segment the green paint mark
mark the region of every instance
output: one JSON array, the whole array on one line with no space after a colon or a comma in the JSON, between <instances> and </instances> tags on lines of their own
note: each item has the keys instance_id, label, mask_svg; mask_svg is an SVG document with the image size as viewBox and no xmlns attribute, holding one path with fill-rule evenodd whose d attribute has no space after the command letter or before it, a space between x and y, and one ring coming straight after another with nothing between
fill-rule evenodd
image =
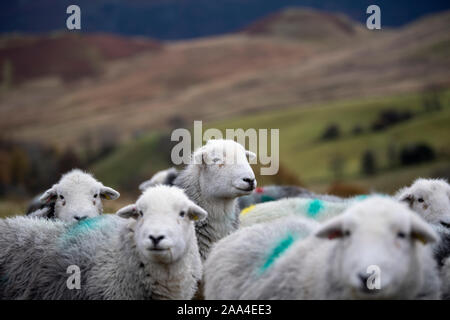
<instances>
[{"instance_id":1,"label":"green paint mark","mask_svg":"<svg viewBox=\"0 0 450 320\"><path fill-rule=\"evenodd\" d=\"M276 200L272 197L266 195L262 195L261 198L261 202L268 202Z\"/></svg>"},{"instance_id":2,"label":"green paint mark","mask_svg":"<svg viewBox=\"0 0 450 320\"><path fill-rule=\"evenodd\" d=\"M278 258L294 243L297 237L292 234L288 234L287 236L280 241L270 253L267 258L260 270L260 272L263 272L269 268L276 260Z\"/></svg>"},{"instance_id":3,"label":"green paint mark","mask_svg":"<svg viewBox=\"0 0 450 320\"><path fill-rule=\"evenodd\" d=\"M357 201L361 201L364 200L368 198L368 195L359 195L355 197L356 202Z\"/></svg>"},{"instance_id":4,"label":"green paint mark","mask_svg":"<svg viewBox=\"0 0 450 320\"><path fill-rule=\"evenodd\" d=\"M103 222L106 221L104 214L96 217L85 219L73 224L68 228L67 232L63 235L63 239L66 240L83 234L89 231L90 230L96 229L103 225Z\"/></svg>"},{"instance_id":5,"label":"green paint mark","mask_svg":"<svg viewBox=\"0 0 450 320\"><path fill-rule=\"evenodd\" d=\"M322 201L317 199L315 199L311 201L308 207L307 212L308 216L313 217L314 217L324 209L324 205Z\"/></svg>"}]
</instances>

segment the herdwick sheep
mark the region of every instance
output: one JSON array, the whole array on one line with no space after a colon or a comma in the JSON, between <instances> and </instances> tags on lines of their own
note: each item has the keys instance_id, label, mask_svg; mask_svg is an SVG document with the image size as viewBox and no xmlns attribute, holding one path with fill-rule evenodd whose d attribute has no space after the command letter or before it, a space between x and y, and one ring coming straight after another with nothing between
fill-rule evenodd
<instances>
[{"instance_id":1,"label":"herdwick sheep","mask_svg":"<svg viewBox=\"0 0 450 320\"><path fill-rule=\"evenodd\" d=\"M33 217L39 217L56 218L65 221L77 221L82 219L96 216L102 214L103 210L102 203L102 199L115 200L120 196L119 192L109 187L104 186L101 182L97 181L91 174L75 169L62 176L58 183L54 184L51 188L44 192L39 198L40 207L26 214Z\"/></svg>"},{"instance_id":2,"label":"herdwick sheep","mask_svg":"<svg viewBox=\"0 0 450 320\"><path fill-rule=\"evenodd\" d=\"M417 179L411 186L400 189L396 194L396 198L401 201L405 201L410 207L413 210L423 217L426 221L442 230L450 229L450 185L444 179Z\"/></svg>"},{"instance_id":3,"label":"herdwick sheep","mask_svg":"<svg viewBox=\"0 0 450 320\"><path fill-rule=\"evenodd\" d=\"M250 195L240 197L238 200L239 207L241 210L246 208L252 205L288 198L298 197L305 198L315 198L328 201L342 201L342 198L330 195L319 195L312 192L306 189L300 187L294 186L288 186L268 185L270 186L260 187L256 188Z\"/></svg>"},{"instance_id":4,"label":"herdwick sheep","mask_svg":"<svg viewBox=\"0 0 450 320\"><path fill-rule=\"evenodd\" d=\"M104 215L86 219L75 223L26 217L16 217L0 221L0 298L7 299L190 299L196 291L198 282L202 274L202 265L198 249L193 221L205 219L207 212L195 204L179 188L167 186L159 186L147 189L136 203L123 208L114 215ZM67 272L69 266L78 266L81 273L81 281L80 288L70 290L67 284L70 276Z\"/></svg>"},{"instance_id":5,"label":"herdwick sheep","mask_svg":"<svg viewBox=\"0 0 450 320\"><path fill-rule=\"evenodd\" d=\"M410 207L413 210L423 217L426 221L430 223L440 236L440 240L434 247L435 258L441 270L442 290L443 298L450 299L450 260L448 259L450 256L450 186L446 180L442 179L421 179L416 180L411 186L403 188L397 192L396 197L400 200L406 202Z\"/></svg>"},{"instance_id":6,"label":"herdwick sheep","mask_svg":"<svg viewBox=\"0 0 450 320\"><path fill-rule=\"evenodd\" d=\"M281 218L289 216L299 216L313 219L317 221L322 222L340 214L353 204L358 201L365 199L366 196L359 196L347 199L342 199L339 201L327 201L319 199L301 198L289 198L253 205L242 210L240 216L240 224L241 228L251 226L255 224L272 221Z\"/></svg>"},{"instance_id":7,"label":"herdwick sheep","mask_svg":"<svg viewBox=\"0 0 450 320\"><path fill-rule=\"evenodd\" d=\"M201 257L205 260L213 243L228 235L239 228L239 213L236 198L251 193L256 186L255 176L246 157L252 158L257 157L253 152L247 151L239 144L232 140L220 140L209 140L206 145L202 146L193 153L191 162L177 177L174 181L174 185L184 189L189 198L208 212L208 217L203 221L196 223L197 238Z\"/></svg>"},{"instance_id":8,"label":"herdwick sheep","mask_svg":"<svg viewBox=\"0 0 450 320\"><path fill-rule=\"evenodd\" d=\"M173 185L174 180L175 180L179 173L179 171L175 168L173 167L168 169L160 171L154 174L151 179L145 181L139 185L139 187L140 191L144 191L149 187L161 184L166 185Z\"/></svg>"},{"instance_id":9,"label":"herdwick sheep","mask_svg":"<svg viewBox=\"0 0 450 320\"><path fill-rule=\"evenodd\" d=\"M432 253L425 244L431 243L437 240L436 232L423 220L403 204L387 197L371 197L353 205L342 214L326 222L305 238L280 225L282 220L242 229L216 243L204 266L205 298L210 299L391 299L440 298L440 282Z\"/></svg>"}]
</instances>

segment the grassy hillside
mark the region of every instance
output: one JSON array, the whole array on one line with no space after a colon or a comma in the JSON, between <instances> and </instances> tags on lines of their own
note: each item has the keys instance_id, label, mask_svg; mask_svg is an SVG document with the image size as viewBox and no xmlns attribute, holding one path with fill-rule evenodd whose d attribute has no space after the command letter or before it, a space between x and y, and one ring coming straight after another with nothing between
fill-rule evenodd
<instances>
[{"instance_id":1,"label":"grassy hillside","mask_svg":"<svg viewBox=\"0 0 450 320\"><path fill-rule=\"evenodd\" d=\"M277 111L269 112L220 123L211 124L210 127L216 127L220 129L231 128L276 128L280 129L280 154L281 162L298 175L307 185L321 187L334 179L333 172L330 168L332 159L338 156L343 158L344 164L342 171L344 180L367 182L361 175L360 162L362 154L369 149L375 152L379 170L387 179L402 170L411 176L419 175L414 171L419 170L422 175L427 175L427 169L435 169L450 162L450 151L448 145L448 138L450 134L450 95L448 91L442 98L444 106L443 110L432 113L427 113L423 111L421 94L366 100L350 101ZM434 147L439 153L438 159L439 163L425 166L415 167L398 170L389 169L387 151L390 146L398 149L412 142L425 142ZM381 132L374 132L370 130L370 125L377 117L380 111L387 108L412 112L416 115L411 120L401 123ZM326 127L333 123L337 124L341 130L341 138L331 141L320 141L320 137ZM389 178L389 183L382 184L378 183L375 187L384 191L389 191L396 186L396 182ZM352 129L356 126L360 126L364 131L358 135L352 135Z\"/></svg>"},{"instance_id":2,"label":"grassy hillside","mask_svg":"<svg viewBox=\"0 0 450 320\"><path fill-rule=\"evenodd\" d=\"M450 165L450 150L448 144L450 133L450 91L446 91L441 98L444 106L442 110L429 113L423 112L423 96L419 94L372 99L339 102L330 104L314 105L307 108L293 108L276 111L270 111L223 122L209 123L204 129L211 127L222 129L233 128L280 129L280 162L291 172L298 176L305 185L324 192L334 178L334 172L330 169L332 159L339 155L343 159L342 180L360 184L369 189L373 188L385 192L391 192L419 175L426 176L439 169ZM151 133L121 147L110 156L95 165L92 170L102 181L113 186L131 188L129 191L134 192L139 182L149 177L156 171L171 165L167 158L167 153L163 154L160 149L165 140L169 145L169 138L163 138L162 143L160 134ZM414 142L424 142L434 147L438 154L437 160L431 163L404 168L390 167L387 148L392 147L398 150L407 144ZM413 118L380 132L374 132L369 128L381 111L386 109L394 109L400 111L409 111L415 114ZM361 174L360 162L362 154L369 149L375 151L378 171L376 176L368 177ZM331 141L320 141L324 129L332 123L338 124L341 131L341 138ZM360 126L364 131L358 135L351 133L355 126ZM271 183L270 177L263 178L261 183Z\"/></svg>"}]
</instances>

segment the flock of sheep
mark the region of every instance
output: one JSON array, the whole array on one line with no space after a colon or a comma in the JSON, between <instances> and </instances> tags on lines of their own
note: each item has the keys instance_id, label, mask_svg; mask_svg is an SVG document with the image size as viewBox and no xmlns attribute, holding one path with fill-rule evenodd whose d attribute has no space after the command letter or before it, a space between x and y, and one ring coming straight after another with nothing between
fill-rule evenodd
<instances>
[{"instance_id":1,"label":"flock of sheep","mask_svg":"<svg viewBox=\"0 0 450 320\"><path fill-rule=\"evenodd\" d=\"M444 180L420 179L410 186L402 189L394 196L376 194L345 199L328 195L315 194L299 187L275 186L256 188L256 179L247 159L256 156L232 140L211 140L193 153L191 163L182 171L171 169L160 172L140 186L142 193L138 200L113 214L102 214L102 199L114 200L121 195L113 189L105 186L88 173L74 170L62 176L61 180L35 200L25 216L19 216L0 220L0 299L190 299L194 298L217 299L450 299L450 185ZM73 288L68 285L68 267L79 267L80 288Z\"/></svg>"}]
</instances>

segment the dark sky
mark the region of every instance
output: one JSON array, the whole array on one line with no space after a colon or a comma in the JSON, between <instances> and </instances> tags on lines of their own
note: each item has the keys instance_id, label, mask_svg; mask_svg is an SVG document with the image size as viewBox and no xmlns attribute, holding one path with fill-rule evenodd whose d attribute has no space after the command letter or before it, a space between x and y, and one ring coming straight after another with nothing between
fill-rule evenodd
<instances>
[{"instance_id":1,"label":"dark sky","mask_svg":"<svg viewBox=\"0 0 450 320\"><path fill-rule=\"evenodd\" d=\"M382 26L398 26L412 21L426 14L450 9L450 1L426 0L367 0L214 0L10 0L0 2L0 32L45 32L65 29L66 13L67 5L76 4L81 7L82 15L82 32L96 32L100 31L131 35L142 35L162 39L180 39L198 37L219 34L236 31L261 18L282 8L296 6L310 7L335 12L345 13L355 20L364 23L367 16L365 12L368 5L375 4L381 6L382 18Z\"/></svg>"}]
</instances>

